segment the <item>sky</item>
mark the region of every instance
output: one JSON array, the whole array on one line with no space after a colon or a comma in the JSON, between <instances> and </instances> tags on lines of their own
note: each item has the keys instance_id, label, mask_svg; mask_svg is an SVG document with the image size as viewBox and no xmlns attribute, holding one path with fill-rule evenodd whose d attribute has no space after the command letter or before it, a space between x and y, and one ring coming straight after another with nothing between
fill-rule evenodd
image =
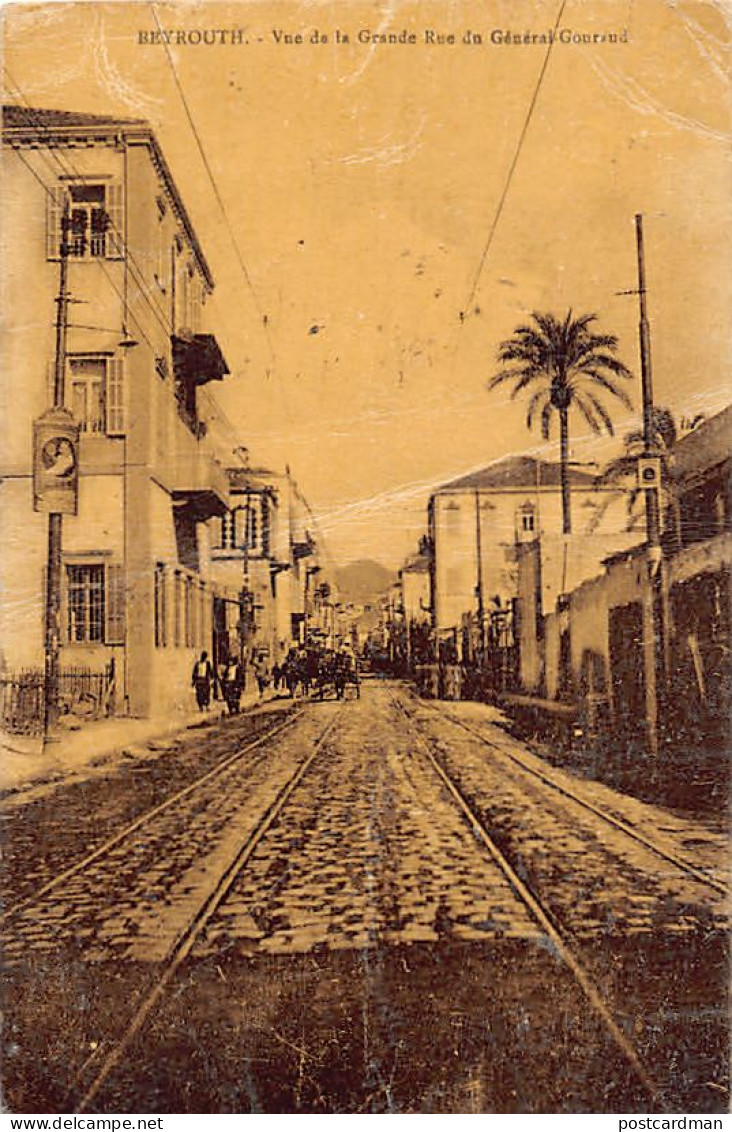
<instances>
[{"instance_id":1,"label":"sky","mask_svg":"<svg viewBox=\"0 0 732 1132\"><path fill-rule=\"evenodd\" d=\"M436 486L515 451L556 457L556 436L547 444L525 427L525 405L485 386L497 367L496 348L533 310L598 314L598 329L618 335L620 355L636 375L628 389L639 406L637 296L617 294L637 287L634 215L643 214L656 402L682 415L711 414L729 402L729 312L732 299L729 56L731 5L663 0L434 0L330 3L244 2L11 5L4 8L5 98L38 106L147 118L158 136L217 281L207 316L233 373L216 392L231 425L231 440L249 447L252 463L291 468L337 563L369 556L396 568L425 531L427 497ZM175 75L164 47L139 40L157 28L168 30L239 29L249 42L170 46ZM622 42L508 44L491 42L491 33L545 35L562 11L559 27L575 35L617 33ZM590 437L580 419L571 421L573 460L603 461L619 443ZM358 42L358 32L416 35L415 44ZM620 437L636 420L618 403L612 410ZM179 91L177 75L213 178L212 186ZM428 43L426 32L455 36L455 43ZM335 43L336 28L350 41Z\"/></svg>"}]
</instances>

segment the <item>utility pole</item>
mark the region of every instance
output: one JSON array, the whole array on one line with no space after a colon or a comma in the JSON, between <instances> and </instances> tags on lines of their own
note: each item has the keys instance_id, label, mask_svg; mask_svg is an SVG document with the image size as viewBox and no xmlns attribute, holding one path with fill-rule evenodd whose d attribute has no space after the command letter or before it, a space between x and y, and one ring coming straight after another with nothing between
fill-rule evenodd
<instances>
[{"instance_id":1,"label":"utility pole","mask_svg":"<svg viewBox=\"0 0 732 1132\"><path fill-rule=\"evenodd\" d=\"M44 741L48 740L50 733L57 722L59 711L59 666L61 589L62 513L53 511L48 516L47 576L45 618L44 683ZM68 200L63 213L61 226L59 290L57 300L53 405L53 409L63 409L65 400L65 377L69 295L68 290L68 236L70 221Z\"/></svg>"},{"instance_id":2,"label":"utility pole","mask_svg":"<svg viewBox=\"0 0 732 1132\"><path fill-rule=\"evenodd\" d=\"M660 509L658 483L652 476L648 487L643 485L645 498L647 549L646 578L643 606L643 639L645 702L648 753L655 758L659 748L658 727L659 715L658 660L663 639L663 617L660 580L662 569L662 553L660 531ZM639 335L642 384L644 459L655 458L657 446L655 436L650 337L650 330L647 314L645 269L642 214L635 215L638 269L638 289L640 314Z\"/></svg>"},{"instance_id":3,"label":"utility pole","mask_svg":"<svg viewBox=\"0 0 732 1132\"><path fill-rule=\"evenodd\" d=\"M475 493L476 523L476 545L477 575L476 590L480 656L480 663L483 667L485 660L485 615L482 570L482 538L480 512L480 493L477 487Z\"/></svg>"}]
</instances>

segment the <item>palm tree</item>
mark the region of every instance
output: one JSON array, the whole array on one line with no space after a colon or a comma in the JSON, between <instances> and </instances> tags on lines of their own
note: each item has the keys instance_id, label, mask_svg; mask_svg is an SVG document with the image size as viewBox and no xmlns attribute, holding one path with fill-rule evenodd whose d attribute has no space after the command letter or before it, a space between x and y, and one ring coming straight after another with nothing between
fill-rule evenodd
<instances>
[{"instance_id":1,"label":"palm tree","mask_svg":"<svg viewBox=\"0 0 732 1132\"><path fill-rule=\"evenodd\" d=\"M570 309L563 322L551 313L532 313L533 325L521 325L499 346L498 361L507 366L490 379L487 387L491 390L506 382L514 382L511 399L526 389L530 394L526 422L529 428L539 419L543 438L548 441L552 416L556 412L559 417L560 431L560 462L564 534L571 533L569 477L569 410L574 406L579 410L593 432L599 433L604 429L612 435L614 431L610 415L598 397L600 391L611 394L630 408L630 398L614 379L632 377L629 370L615 355L619 340L613 335L593 333L590 328L597 317L594 313L574 319Z\"/></svg>"},{"instance_id":2,"label":"palm tree","mask_svg":"<svg viewBox=\"0 0 732 1132\"><path fill-rule=\"evenodd\" d=\"M673 462L673 449L682 431L691 431L705 419L704 414L698 414L690 420L682 418L680 429L677 425L673 412L665 407L654 407L651 414L652 450L661 460L661 491L667 511L671 513L673 522L673 538L678 546L680 542L680 516ZM643 429L629 431L623 438L623 451L607 465L597 481L597 487L615 484L627 489L628 531L634 530L639 517L635 507L644 493L637 480L637 459L645 453L647 448ZM605 508L601 507L592 525L599 523Z\"/></svg>"}]
</instances>

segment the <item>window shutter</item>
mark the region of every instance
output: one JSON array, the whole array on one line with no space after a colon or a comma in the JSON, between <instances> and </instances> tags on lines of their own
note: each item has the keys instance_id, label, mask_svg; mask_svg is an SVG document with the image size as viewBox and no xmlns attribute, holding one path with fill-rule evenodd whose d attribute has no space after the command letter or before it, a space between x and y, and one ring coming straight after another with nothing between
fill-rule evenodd
<instances>
[{"instance_id":1,"label":"window shutter","mask_svg":"<svg viewBox=\"0 0 732 1132\"><path fill-rule=\"evenodd\" d=\"M125 411L124 398L125 394L124 381L124 360L120 357L112 357L107 360L105 397L106 403L106 431L108 435L123 435L125 431Z\"/></svg>"},{"instance_id":2,"label":"window shutter","mask_svg":"<svg viewBox=\"0 0 732 1132\"><path fill-rule=\"evenodd\" d=\"M107 186L106 201L106 207L109 220L109 225L106 236L106 258L115 259L123 259L125 254L125 240L123 194L123 188L121 182L113 182Z\"/></svg>"},{"instance_id":3,"label":"window shutter","mask_svg":"<svg viewBox=\"0 0 732 1132\"><path fill-rule=\"evenodd\" d=\"M125 600L124 569L121 564L108 564L106 570L106 622L105 643L109 645L124 645L125 617Z\"/></svg>"},{"instance_id":4,"label":"window shutter","mask_svg":"<svg viewBox=\"0 0 732 1132\"><path fill-rule=\"evenodd\" d=\"M60 260L60 250L62 231L62 221L66 200L66 189L61 186L52 186L47 195L46 258L50 260Z\"/></svg>"}]
</instances>

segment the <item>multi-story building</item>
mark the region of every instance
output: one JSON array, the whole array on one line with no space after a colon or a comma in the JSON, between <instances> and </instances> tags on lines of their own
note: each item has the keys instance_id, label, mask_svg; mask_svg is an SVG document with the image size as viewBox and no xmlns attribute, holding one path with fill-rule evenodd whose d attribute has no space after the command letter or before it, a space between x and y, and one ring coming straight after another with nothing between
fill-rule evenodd
<instances>
[{"instance_id":1,"label":"multi-story building","mask_svg":"<svg viewBox=\"0 0 732 1132\"><path fill-rule=\"evenodd\" d=\"M228 507L229 489L226 473L207 431L218 409L206 386L227 376L227 362L206 321L206 302L214 287L211 271L157 139L145 121L9 106L3 109L4 176L2 246L5 327L2 342L4 379L0 487L5 525L0 568L3 620L2 660L6 671L44 666L44 581L48 517L33 510L31 427L53 401L54 324L59 288L62 230L67 223L68 326L65 361L65 403L80 428L78 513L63 518L61 637L61 666L99 670L114 661L117 706L137 715L165 712L189 699L193 657L213 642L213 585L208 521Z\"/></svg>"},{"instance_id":2,"label":"multi-story building","mask_svg":"<svg viewBox=\"0 0 732 1132\"><path fill-rule=\"evenodd\" d=\"M568 470L574 505L574 534L563 538L560 465L526 456L511 456L440 487L428 501L428 531L432 558L431 579L433 624L438 640L453 637L456 642L468 619L482 616L485 623L492 612L504 609L518 594L517 546L541 539L556 550L542 577L544 607L553 607L560 594L589 575L608 550L608 532L612 532L612 548L627 541L625 501L616 488L598 487L595 476L576 466Z\"/></svg>"},{"instance_id":3,"label":"multi-story building","mask_svg":"<svg viewBox=\"0 0 732 1132\"><path fill-rule=\"evenodd\" d=\"M320 629L327 598L316 540L309 528L306 507L288 471L282 474L264 468L243 466L229 468L230 506L221 517L210 521L213 577L230 593L240 593L239 602L221 597L216 601L216 659L222 663L232 652L247 663L255 654L271 666L282 661L291 646L303 643L308 632Z\"/></svg>"}]
</instances>

